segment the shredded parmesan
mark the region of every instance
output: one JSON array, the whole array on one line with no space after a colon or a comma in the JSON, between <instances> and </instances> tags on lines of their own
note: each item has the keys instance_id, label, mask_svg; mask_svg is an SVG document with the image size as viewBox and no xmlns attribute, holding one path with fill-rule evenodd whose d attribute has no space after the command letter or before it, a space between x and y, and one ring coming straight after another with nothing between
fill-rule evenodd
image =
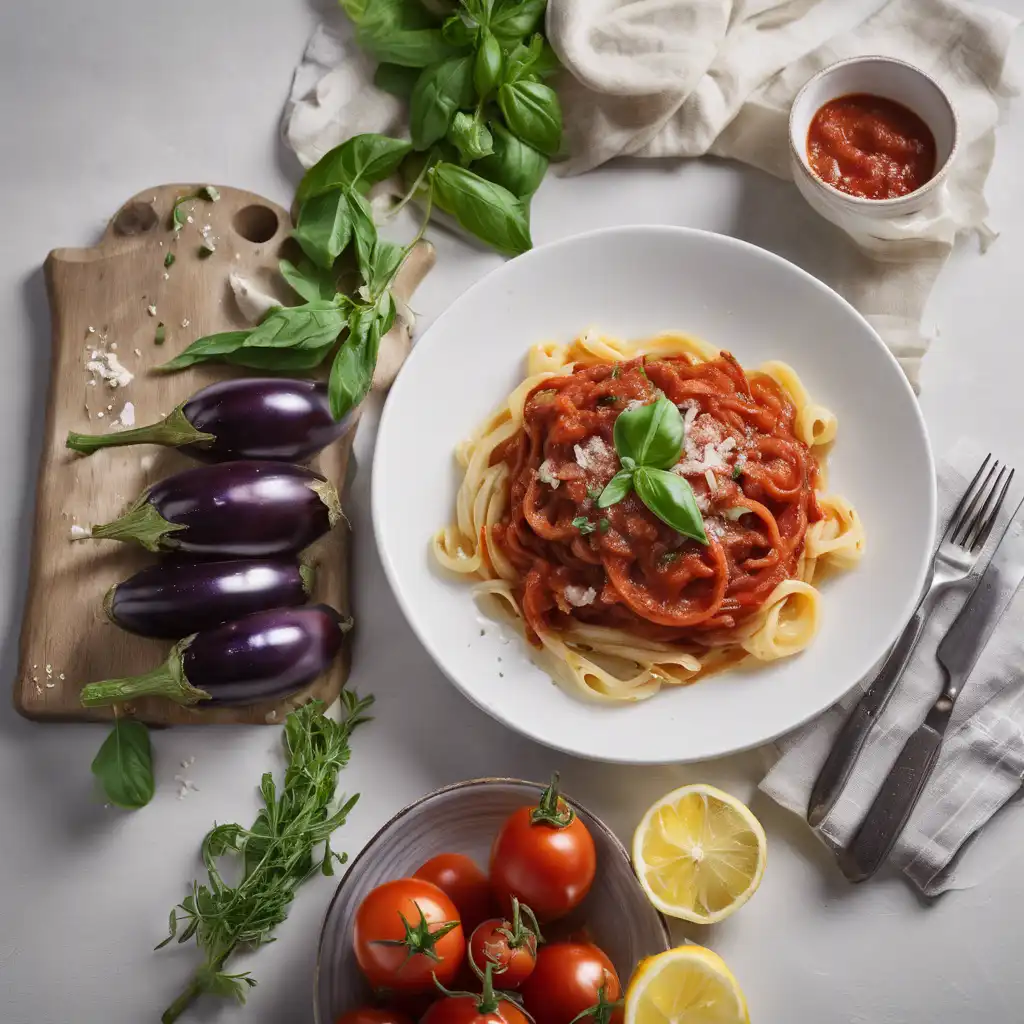
<instances>
[{"instance_id":1,"label":"shredded parmesan","mask_svg":"<svg viewBox=\"0 0 1024 1024\"><path fill-rule=\"evenodd\" d=\"M575 585L569 585L565 587L564 594L567 601L572 605L576 607L583 607L591 604L596 600L597 592L593 587L585 588Z\"/></svg>"},{"instance_id":2,"label":"shredded parmesan","mask_svg":"<svg viewBox=\"0 0 1024 1024\"><path fill-rule=\"evenodd\" d=\"M578 444L574 446L574 453L577 464L583 469L599 476L606 477L613 474L617 470L618 462L615 452L600 436L594 435L587 439L582 446Z\"/></svg>"},{"instance_id":3,"label":"shredded parmesan","mask_svg":"<svg viewBox=\"0 0 1024 1024\"><path fill-rule=\"evenodd\" d=\"M553 489L557 489L561 482L561 480L553 475L552 468L550 460L545 459L538 468L537 473L537 478L543 483L550 485Z\"/></svg>"},{"instance_id":4,"label":"shredded parmesan","mask_svg":"<svg viewBox=\"0 0 1024 1024\"><path fill-rule=\"evenodd\" d=\"M111 350L107 351L93 348L86 363L86 370L94 375L94 379L104 380L110 388L125 387L131 382L134 376L127 368L122 365L117 355Z\"/></svg>"},{"instance_id":5,"label":"shredded parmesan","mask_svg":"<svg viewBox=\"0 0 1024 1024\"><path fill-rule=\"evenodd\" d=\"M705 470L705 477L710 492L714 493L717 488L716 478L713 470L709 468Z\"/></svg>"}]
</instances>

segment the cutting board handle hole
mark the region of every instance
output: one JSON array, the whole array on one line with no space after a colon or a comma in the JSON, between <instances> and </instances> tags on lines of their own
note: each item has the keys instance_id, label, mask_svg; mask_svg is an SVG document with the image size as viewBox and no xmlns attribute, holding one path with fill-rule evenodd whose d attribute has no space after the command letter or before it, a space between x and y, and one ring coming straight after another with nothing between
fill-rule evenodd
<instances>
[{"instance_id":1,"label":"cutting board handle hole","mask_svg":"<svg viewBox=\"0 0 1024 1024\"><path fill-rule=\"evenodd\" d=\"M256 243L263 243L272 239L277 232L279 227L278 215L270 207L257 204L253 204L243 208L236 213L233 220L233 226L236 232L248 241Z\"/></svg>"},{"instance_id":2,"label":"cutting board handle hole","mask_svg":"<svg viewBox=\"0 0 1024 1024\"><path fill-rule=\"evenodd\" d=\"M159 216L153 206L149 202L134 201L125 205L116 215L114 219L114 229L117 234L123 236L137 236L153 230L158 224Z\"/></svg>"}]
</instances>

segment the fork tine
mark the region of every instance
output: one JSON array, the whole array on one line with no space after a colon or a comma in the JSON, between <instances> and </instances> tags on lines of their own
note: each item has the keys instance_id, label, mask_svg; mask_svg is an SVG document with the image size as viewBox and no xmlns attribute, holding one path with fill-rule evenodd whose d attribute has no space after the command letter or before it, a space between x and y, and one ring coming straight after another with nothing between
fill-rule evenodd
<instances>
[{"instance_id":1,"label":"fork tine","mask_svg":"<svg viewBox=\"0 0 1024 1024\"><path fill-rule=\"evenodd\" d=\"M978 528L968 546L970 551L976 552L983 546L991 531L1002 506L1011 482L1014 476L1014 470L1010 468L996 499L996 487L992 492L984 510L977 515L975 523ZM987 519L982 518L994 498L994 505L988 513ZM996 483L997 487L1002 477L1002 473Z\"/></svg>"},{"instance_id":2,"label":"fork tine","mask_svg":"<svg viewBox=\"0 0 1024 1024\"><path fill-rule=\"evenodd\" d=\"M949 518L941 540L946 540L950 538L954 527L958 522L962 511L967 501L988 465L992 456L990 452L985 458L969 485L964 491L962 496Z\"/></svg>"},{"instance_id":3,"label":"fork tine","mask_svg":"<svg viewBox=\"0 0 1024 1024\"><path fill-rule=\"evenodd\" d=\"M991 480L1000 468L999 460L994 460L981 484L973 494L951 530L950 539L954 544L962 544L965 538L967 528L972 520L976 506L983 495L987 493Z\"/></svg>"}]
</instances>

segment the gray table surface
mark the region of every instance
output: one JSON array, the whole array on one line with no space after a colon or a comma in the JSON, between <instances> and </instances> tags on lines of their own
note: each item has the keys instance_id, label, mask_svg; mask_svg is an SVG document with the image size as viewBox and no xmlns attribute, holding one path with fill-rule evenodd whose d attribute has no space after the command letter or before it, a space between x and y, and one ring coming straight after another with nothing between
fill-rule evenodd
<instances>
[{"instance_id":1,"label":"gray table surface","mask_svg":"<svg viewBox=\"0 0 1024 1024\"><path fill-rule=\"evenodd\" d=\"M752 802L770 835L770 864L759 894L735 918L693 936L723 954L746 989L753 1019L761 1024L952 1024L1022 1020L1021 921L1024 911L1024 817L1012 804L993 822L963 862L967 887L927 906L896 876L853 890L801 824L754 792L763 755L751 754L686 768L632 769L569 761L508 732L467 703L442 677L407 628L384 580L371 537L367 487L373 423L365 423L358 443L361 466L348 506L356 531L356 605L361 621L353 683L378 697L378 720L360 736L343 786L364 794L340 842L353 853L398 807L440 785L488 773L540 778L559 766L568 788L627 837L647 804L672 786L699 779L723 784ZM116 0L0 3L0 361L7 384L0 410L0 612L3 686L10 685L16 666L48 366L49 328L41 265L50 248L92 244L121 201L142 188L167 181L208 180L246 187L288 204L298 168L276 139L282 99L316 12L298 0L180 0L172 5ZM150 952L197 867L197 843L213 820L251 819L259 774L277 762L278 729L179 729L156 736L157 793L150 806L132 815L102 806L88 768L105 730L90 726L41 726L19 719L5 698L0 701L0 1019L7 1024L125 1024L153 1020L185 981L193 962L192 949ZM988 185L993 225L1003 233L985 257L965 242L942 275L926 317L940 331L923 367L921 401L938 451L965 432L988 440L1024 466L1024 352L1019 346L1024 219L1019 170L1024 160L1024 105L1017 105L1000 131L997 163ZM597 226L648 221L695 226L744 237L814 270L829 251L832 236L790 185L720 161L613 166L578 180L548 180L534 203L535 239L540 243ZM194 1020L311 1021L311 982L318 928L333 884L317 879L301 893L277 943L240 962L260 979L245 1009L207 1004ZM440 264L416 298L426 323L499 260L440 235ZM190 757L197 792L178 800L178 762ZM1012 65L1024 70L1024 48L1017 40ZM1021 0L1000 0L1003 8L1022 10Z\"/></svg>"}]
</instances>

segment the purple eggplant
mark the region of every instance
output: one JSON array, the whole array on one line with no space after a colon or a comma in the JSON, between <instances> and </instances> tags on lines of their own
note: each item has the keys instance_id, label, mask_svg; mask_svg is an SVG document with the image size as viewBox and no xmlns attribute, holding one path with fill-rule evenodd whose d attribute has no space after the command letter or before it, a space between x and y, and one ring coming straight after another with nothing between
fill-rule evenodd
<instances>
[{"instance_id":1,"label":"purple eggplant","mask_svg":"<svg viewBox=\"0 0 1024 1024\"><path fill-rule=\"evenodd\" d=\"M151 551L178 551L199 556L257 558L296 553L332 528L342 515L336 489L320 475L303 467L268 461L239 461L187 470L151 486L121 518L92 528L91 536L136 543Z\"/></svg>"},{"instance_id":2,"label":"purple eggplant","mask_svg":"<svg viewBox=\"0 0 1024 1024\"><path fill-rule=\"evenodd\" d=\"M331 413L326 384L306 380L278 378L244 378L221 381L200 390L157 423L105 434L92 435L69 432L65 446L83 454L90 454L100 448L144 444L178 447L200 461L215 462L255 459L302 463L308 460L347 431L352 423L351 415L335 421Z\"/></svg>"},{"instance_id":3,"label":"purple eggplant","mask_svg":"<svg viewBox=\"0 0 1024 1024\"><path fill-rule=\"evenodd\" d=\"M165 664L143 675L91 683L83 688L79 697L84 706L97 706L149 696L162 696L186 706L203 701L205 706L250 704L283 698L310 684L330 666L341 649L343 636L353 624L325 604L310 607L260 611L233 622L188 636L174 646Z\"/></svg>"},{"instance_id":4,"label":"purple eggplant","mask_svg":"<svg viewBox=\"0 0 1024 1024\"><path fill-rule=\"evenodd\" d=\"M177 639L260 611L306 604L312 584L312 570L293 561L282 559L247 559L209 562L166 562L146 568L108 590L103 606L110 620L122 628L140 635L158 638Z\"/></svg>"}]
</instances>

